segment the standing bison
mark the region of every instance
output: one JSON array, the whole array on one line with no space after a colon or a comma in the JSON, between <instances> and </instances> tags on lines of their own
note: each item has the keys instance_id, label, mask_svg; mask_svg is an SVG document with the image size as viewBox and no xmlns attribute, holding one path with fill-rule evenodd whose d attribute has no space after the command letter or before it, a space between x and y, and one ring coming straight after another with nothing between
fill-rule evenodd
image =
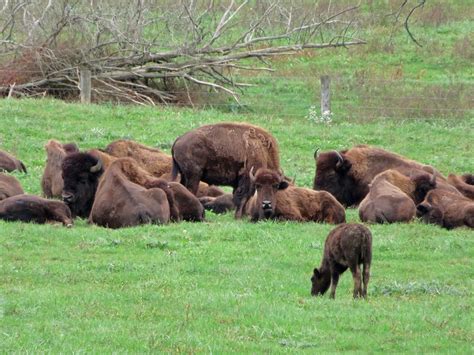
<instances>
[{"instance_id":1,"label":"standing bison","mask_svg":"<svg viewBox=\"0 0 474 355\"><path fill-rule=\"evenodd\" d=\"M407 176L416 173L427 173L436 175L438 187L450 190L456 189L446 183L443 177L434 169L430 166L421 164L394 153L378 148L372 147L365 145L360 145L348 150L326 152L319 154L315 153L316 165L316 171L313 188L316 190L324 190L329 192L336 197L339 202L346 206L355 206L359 204L369 191L369 184L376 175L388 169L393 169Z\"/></svg>"},{"instance_id":2,"label":"standing bison","mask_svg":"<svg viewBox=\"0 0 474 355\"><path fill-rule=\"evenodd\" d=\"M172 155L173 161L172 176L173 180L181 173L181 183L190 190L193 194L197 193L200 179L209 184L233 186L234 200L236 207L236 217L241 218L243 207L252 193L249 177L249 172L252 167L256 169L262 167L276 170L280 169L279 160L279 153L277 141L270 133L259 127L244 123L221 123L212 125L206 125L188 132L177 138L172 147Z\"/></svg>"}]
</instances>

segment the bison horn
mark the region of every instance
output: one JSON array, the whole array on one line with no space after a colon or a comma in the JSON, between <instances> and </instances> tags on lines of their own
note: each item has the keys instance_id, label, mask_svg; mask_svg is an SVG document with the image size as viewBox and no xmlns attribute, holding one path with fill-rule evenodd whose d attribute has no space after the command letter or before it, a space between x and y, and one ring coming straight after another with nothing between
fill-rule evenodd
<instances>
[{"instance_id":1,"label":"bison horn","mask_svg":"<svg viewBox=\"0 0 474 355\"><path fill-rule=\"evenodd\" d=\"M99 172L102 168L102 163L100 159L99 158L97 164L93 166L90 168L90 172L93 173Z\"/></svg>"},{"instance_id":2,"label":"bison horn","mask_svg":"<svg viewBox=\"0 0 474 355\"><path fill-rule=\"evenodd\" d=\"M320 148L317 148L314 153L314 159L317 160L319 156L319 152Z\"/></svg>"},{"instance_id":3,"label":"bison horn","mask_svg":"<svg viewBox=\"0 0 474 355\"><path fill-rule=\"evenodd\" d=\"M336 165L338 167L339 167L343 164L344 160L344 159L340 153L338 151L334 150L335 154L337 155L338 161Z\"/></svg>"},{"instance_id":4,"label":"bison horn","mask_svg":"<svg viewBox=\"0 0 474 355\"><path fill-rule=\"evenodd\" d=\"M254 168L254 166L252 166L249 172L249 175L252 182L254 182L256 178L255 177L254 172L253 174Z\"/></svg>"}]
</instances>

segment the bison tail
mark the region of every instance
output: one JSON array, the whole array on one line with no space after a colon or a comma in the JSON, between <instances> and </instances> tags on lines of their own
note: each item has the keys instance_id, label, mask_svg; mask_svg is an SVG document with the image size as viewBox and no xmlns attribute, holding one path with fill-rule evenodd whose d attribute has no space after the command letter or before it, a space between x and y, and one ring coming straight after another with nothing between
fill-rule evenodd
<instances>
[{"instance_id":1,"label":"bison tail","mask_svg":"<svg viewBox=\"0 0 474 355\"><path fill-rule=\"evenodd\" d=\"M171 181L176 181L178 174L181 174L181 180L183 175L178 164L173 155L172 162L172 168L171 177Z\"/></svg>"}]
</instances>

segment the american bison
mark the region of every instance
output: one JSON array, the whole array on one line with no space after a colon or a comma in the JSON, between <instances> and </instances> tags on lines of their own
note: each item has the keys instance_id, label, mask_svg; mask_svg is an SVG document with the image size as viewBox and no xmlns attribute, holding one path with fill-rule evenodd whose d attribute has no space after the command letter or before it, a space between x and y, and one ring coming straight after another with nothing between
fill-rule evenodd
<instances>
[{"instance_id":1,"label":"american bison","mask_svg":"<svg viewBox=\"0 0 474 355\"><path fill-rule=\"evenodd\" d=\"M369 191L369 184L377 174L389 169L394 169L407 176L416 173L427 173L436 175L437 179L438 187L444 186L448 189L452 189L435 169L430 166L424 165L391 152L386 151L382 149L364 145L360 145L348 150L324 152L318 155L315 151L316 167L316 171L313 188L316 190L324 190L329 192L336 197L339 202L346 206L355 206L359 204Z\"/></svg>"},{"instance_id":2,"label":"american bison","mask_svg":"<svg viewBox=\"0 0 474 355\"><path fill-rule=\"evenodd\" d=\"M17 170L21 172L27 173L27 170L25 166L21 161L17 159L12 155L4 151L0 150L0 171L4 171L11 172L15 170Z\"/></svg>"},{"instance_id":3,"label":"american bison","mask_svg":"<svg viewBox=\"0 0 474 355\"><path fill-rule=\"evenodd\" d=\"M105 171L99 183L90 215L89 221L98 225L111 228L116 228L127 227L150 223L163 224L169 222L171 217L170 208L170 201L165 191L158 187L151 188L147 189L131 181L124 171L129 172L129 167L132 162L128 159L117 159Z\"/></svg>"},{"instance_id":4,"label":"american bison","mask_svg":"<svg viewBox=\"0 0 474 355\"><path fill-rule=\"evenodd\" d=\"M42 224L48 222L52 222L57 221L68 227L71 227L73 223L70 210L63 202L59 201L45 199L37 196L23 194L7 198L7 199L0 201L0 219L11 221L33 222Z\"/></svg>"},{"instance_id":5,"label":"american bison","mask_svg":"<svg viewBox=\"0 0 474 355\"><path fill-rule=\"evenodd\" d=\"M440 189L434 189L429 192L423 202L417 206L417 215L426 223L436 224L448 229L465 226L472 228L474 228L474 201L462 195L452 193L448 191Z\"/></svg>"},{"instance_id":6,"label":"american bison","mask_svg":"<svg viewBox=\"0 0 474 355\"><path fill-rule=\"evenodd\" d=\"M395 170L389 169L377 175L369 185L370 189L368 193L359 205L359 214L360 218L363 222L382 223L409 222L416 216L416 204L422 201L428 192L436 187L435 177L426 173L422 173L414 177L407 177Z\"/></svg>"},{"instance_id":7,"label":"american bison","mask_svg":"<svg viewBox=\"0 0 474 355\"><path fill-rule=\"evenodd\" d=\"M24 192L19 181L13 176L1 173L0 174L0 201L10 197L13 196L17 195L24 194Z\"/></svg>"},{"instance_id":8,"label":"american bison","mask_svg":"<svg viewBox=\"0 0 474 355\"><path fill-rule=\"evenodd\" d=\"M41 185L44 196L48 198L60 198L62 194L63 188L62 167L62 163L67 154L70 154L79 152L77 145L73 143L63 144L55 140L51 140L44 146L47 154L47 159L45 169L42 178Z\"/></svg>"},{"instance_id":9,"label":"american bison","mask_svg":"<svg viewBox=\"0 0 474 355\"><path fill-rule=\"evenodd\" d=\"M312 284L311 293L314 296L323 295L331 285L330 297L334 299L339 276L349 268L352 274L354 282L353 298L367 297L367 288L369 283L372 254L372 236L370 230L366 227L360 224L342 224L333 229L329 234L325 242L324 253L320 268L314 268L311 280ZM361 280L361 270L360 265L363 265L363 286Z\"/></svg>"},{"instance_id":10,"label":"american bison","mask_svg":"<svg viewBox=\"0 0 474 355\"><path fill-rule=\"evenodd\" d=\"M109 144L104 151L112 156L120 158L129 157L134 159L143 168L156 177L160 177L171 181L172 161L172 157L158 149L152 148L130 140L118 140ZM200 182L198 191L196 196L218 196L224 193L221 189L216 186L210 186L206 183Z\"/></svg>"},{"instance_id":11,"label":"american bison","mask_svg":"<svg viewBox=\"0 0 474 355\"><path fill-rule=\"evenodd\" d=\"M76 216L84 218L88 217L90 213L99 181L99 179L103 173L104 169L102 161L89 153L73 153L65 157L62 164L62 175L64 183L62 195L63 200L70 209L74 217Z\"/></svg>"},{"instance_id":12,"label":"american bison","mask_svg":"<svg viewBox=\"0 0 474 355\"><path fill-rule=\"evenodd\" d=\"M469 199L474 200L474 175L472 174L465 174L461 176L450 174L447 179L448 183L449 183L453 186L462 194L466 197L471 198Z\"/></svg>"},{"instance_id":13,"label":"american bison","mask_svg":"<svg viewBox=\"0 0 474 355\"><path fill-rule=\"evenodd\" d=\"M236 205L236 217L241 218L245 203L251 195L251 189L248 173L251 167L257 169L262 167L279 170L279 153L277 141L270 133L259 127L244 123L217 123L219 124L208 125L192 130L177 138L172 147L172 155L173 159L172 172L173 180L180 173L181 177L181 183L185 186L194 194L198 192L199 181L203 181L209 184L233 186L234 191L234 201Z\"/></svg>"},{"instance_id":14,"label":"american bison","mask_svg":"<svg viewBox=\"0 0 474 355\"><path fill-rule=\"evenodd\" d=\"M104 151L112 156L120 158L129 157L135 159L139 165L156 177L161 177L163 174L171 172L172 162L171 156L158 149L152 148L130 140L118 140L109 144Z\"/></svg>"},{"instance_id":15,"label":"american bison","mask_svg":"<svg viewBox=\"0 0 474 355\"><path fill-rule=\"evenodd\" d=\"M318 191L292 186L285 180L282 172L263 168L259 168L254 175L252 168L249 174L252 185L255 189L255 193L249 200L245 208L246 214L250 216L252 221L256 221L262 219L275 219L299 221L310 221L331 223L336 224L345 222L345 211L343 206L329 193L325 191Z\"/></svg>"},{"instance_id":16,"label":"american bison","mask_svg":"<svg viewBox=\"0 0 474 355\"><path fill-rule=\"evenodd\" d=\"M213 212L217 214L222 214L235 209L236 207L233 200L233 196L230 192L216 197L208 196L199 197L199 200L205 209Z\"/></svg>"}]
</instances>

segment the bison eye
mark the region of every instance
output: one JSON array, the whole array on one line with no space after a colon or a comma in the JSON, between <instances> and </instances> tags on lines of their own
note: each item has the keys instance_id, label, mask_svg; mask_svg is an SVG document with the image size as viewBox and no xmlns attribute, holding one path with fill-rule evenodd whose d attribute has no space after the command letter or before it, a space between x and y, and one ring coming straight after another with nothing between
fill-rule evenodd
<instances>
[{"instance_id":1,"label":"bison eye","mask_svg":"<svg viewBox=\"0 0 474 355\"><path fill-rule=\"evenodd\" d=\"M279 189L279 184L274 184L273 187L275 189Z\"/></svg>"},{"instance_id":2,"label":"bison eye","mask_svg":"<svg viewBox=\"0 0 474 355\"><path fill-rule=\"evenodd\" d=\"M258 189L262 187L262 185L261 184L257 184L254 186Z\"/></svg>"}]
</instances>

